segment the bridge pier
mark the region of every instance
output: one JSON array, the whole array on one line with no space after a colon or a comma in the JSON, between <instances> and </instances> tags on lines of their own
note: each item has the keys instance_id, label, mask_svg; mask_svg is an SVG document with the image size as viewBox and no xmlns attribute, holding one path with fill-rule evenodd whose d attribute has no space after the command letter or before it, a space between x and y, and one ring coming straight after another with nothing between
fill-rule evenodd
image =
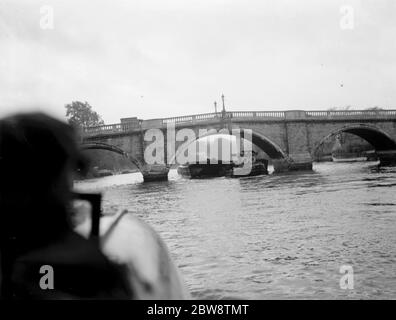
<instances>
[{"instance_id":1,"label":"bridge pier","mask_svg":"<svg viewBox=\"0 0 396 320\"><path fill-rule=\"evenodd\" d=\"M396 150L390 150L386 151L378 151L376 152L380 161L380 166L395 166L396 164Z\"/></svg>"},{"instance_id":2,"label":"bridge pier","mask_svg":"<svg viewBox=\"0 0 396 320\"><path fill-rule=\"evenodd\" d=\"M143 176L144 182L161 181L167 181L168 179L169 167L168 167L164 165L151 165L145 164L143 168L141 168L141 171Z\"/></svg>"},{"instance_id":3,"label":"bridge pier","mask_svg":"<svg viewBox=\"0 0 396 320\"><path fill-rule=\"evenodd\" d=\"M273 162L274 170L275 173L287 172L296 171L311 171L312 169L312 164L313 162L311 156L308 154L293 154L295 155L290 155L289 159L278 159L271 161Z\"/></svg>"}]
</instances>

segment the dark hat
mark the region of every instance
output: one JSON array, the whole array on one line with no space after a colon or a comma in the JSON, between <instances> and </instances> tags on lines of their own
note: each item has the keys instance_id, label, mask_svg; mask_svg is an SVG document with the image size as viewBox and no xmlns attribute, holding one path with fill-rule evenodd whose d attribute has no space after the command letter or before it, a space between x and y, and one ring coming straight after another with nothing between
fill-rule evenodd
<instances>
[{"instance_id":1,"label":"dark hat","mask_svg":"<svg viewBox=\"0 0 396 320\"><path fill-rule=\"evenodd\" d=\"M29 184L33 183L41 186L56 179L63 170L66 164L69 163L76 169L84 169L86 161L78 147L76 131L66 123L42 113L27 113L6 117L0 121L0 178L6 183L15 182L21 184ZM29 179L35 179L35 181L29 181Z\"/></svg>"}]
</instances>

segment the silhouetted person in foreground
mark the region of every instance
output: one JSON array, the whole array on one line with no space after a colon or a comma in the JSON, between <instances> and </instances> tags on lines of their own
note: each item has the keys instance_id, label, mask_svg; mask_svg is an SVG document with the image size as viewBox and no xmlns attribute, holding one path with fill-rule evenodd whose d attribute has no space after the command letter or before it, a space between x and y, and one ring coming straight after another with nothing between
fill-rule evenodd
<instances>
[{"instance_id":1,"label":"silhouetted person in foreground","mask_svg":"<svg viewBox=\"0 0 396 320\"><path fill-rule=\"evenodd\" d=\"M40 113L11 116L0 120L0 251L1 270L0 277L2 299L79 299L182 298L187 296L183 286L163 244L155 233L143 223L123 212L113 219L105 219L99 242L87 239L90 217L86 216L77 229L71 223L73 192L73 171L85 169L86 163L78 148L74 131L69 125Z\"/></svg>"}]
</instances>

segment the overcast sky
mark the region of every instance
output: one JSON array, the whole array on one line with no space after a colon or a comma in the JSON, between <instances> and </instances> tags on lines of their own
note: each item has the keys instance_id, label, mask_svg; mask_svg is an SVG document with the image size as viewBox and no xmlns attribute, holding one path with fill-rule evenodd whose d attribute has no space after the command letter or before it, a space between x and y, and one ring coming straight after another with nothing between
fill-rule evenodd
<instances>
[{"instance_id":1,"label":"overcast sky","mask_svg":"<svg viewBox=\"0 0 396 320\"><path fill-rule=\"evenodd\" d=\"M74 100L88 101L107 123L117 123L121 117L136 116L143 119L212 112L214 103L224 93L228 110L255 110L324 109L350 105L355 108L373 107L396 108L396 0L287 0L181 0L77 1L0 0L0 116L14 111L40 109L60 117L65 115L64 105ZM52 6L54 15L54 29L42 29L43 15L39 10L45 5ZM343 5L352 6L354 15L353 29L344 29L345 13L340 11Z\"/></svg>"}]
</instances>

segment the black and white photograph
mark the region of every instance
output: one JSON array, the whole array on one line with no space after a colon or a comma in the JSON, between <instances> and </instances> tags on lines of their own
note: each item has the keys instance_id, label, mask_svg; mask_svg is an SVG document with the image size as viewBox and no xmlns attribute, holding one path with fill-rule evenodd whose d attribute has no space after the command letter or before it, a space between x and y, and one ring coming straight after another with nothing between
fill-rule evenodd
<instances>
[{"instance_id":1,"label":"black and white photograph","mask_svg":"<svg viewBox=\"0 0 396 320\"><path fill-rule=\"evenodd\" d=\"M396 0L67 0L0 0L0 300L144 300L144 319L232 316L246 320L255 300L396 300Z\"/></svg>"}]
</instances>

